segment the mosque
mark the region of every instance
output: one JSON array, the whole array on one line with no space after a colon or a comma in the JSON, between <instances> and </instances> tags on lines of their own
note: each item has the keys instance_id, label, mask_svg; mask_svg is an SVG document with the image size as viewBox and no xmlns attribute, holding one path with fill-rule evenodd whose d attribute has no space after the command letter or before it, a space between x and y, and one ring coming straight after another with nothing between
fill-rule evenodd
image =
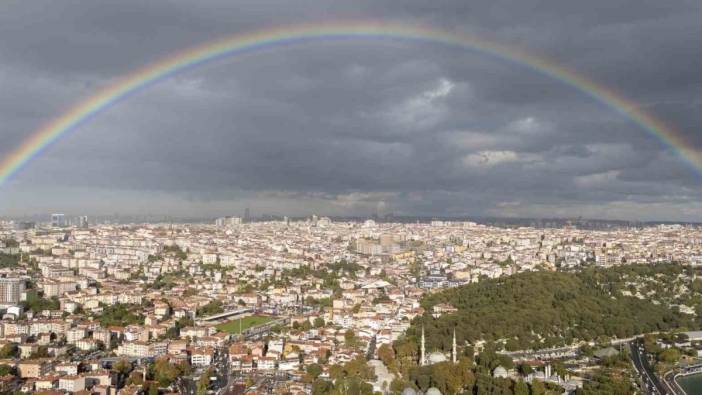
<instances>
[{"instance_id":1,"label":"mosque","mask_svg":"<svg viewBox=\"0 0 702 395\"><path fill-rule=\"evenodd\" d=\"M560 377L556 374L552 374L551 367L548 363L543 372L539 372L531 373L526 379L527 383L535 379L552 382L565 388L567 393L569 393L582 386L582 383L568 378L564 379ZM422 327L422 336L419 351L419 362L420 366L428 366L447 361L448 359L444 353L437 351L433 352L428 355L426 353L426 340L424 336L424 327ZM432 387L427 390L427 392L423 393L412 388L406 388L402 391L402 395L442 395L438 388ZM509 378L511 376L503 366L497 366L492 373L493 377ZM456 344L456 331L454 328L453 333L453 341L451 347L451 362L456 363L458 356Z\"/></svg>"},{"instance_id":2,"label":"mosque","mask_svg":"<svg viewBox=\"0 0 702 395\"><path fill-rule=\"evenodd\" d=\"M425 346L425 334L424 327L422 327L421 341L420 352L420 357L419 362L420 366L425 366L447 361L447 358L445 354L437 351L430 353L427 357ZM456 333L454 328L453 335L451 357L452 364L457 362L457 352Z\"/></svg>"},{"instance_id":3,"label":"mosque","mask_svg":"<svg viewBox=\"0 0 702 395\"><path fill-rule=\"evenodd\" d=\"M551 364L547 364L543 372L535 372L530 374L526 379L527 383L535 379L542 381L552 382L565 388L566 393L570 393L582 386L582 382L566 377L565 379L560 377L556 374L552 374ZM448 361L447 356L443 353L437 351L426 355L425 332L422 326L419 363L422 367ZM428 389L425 393L420 392L408 387L402 391L402 395L442 395L439 389L432 387ZM509 378L511 376L504 367L498 366L492 371L493 377ZM451 354L450 356L453 363L457 363L457 350L456 333L454 328Z\"/></svg>"},{"instance_id":4,"label":"mosque","mask_svg":"<svg viewBox=\"0 0 702 395\"><path fill-rule=\"evenodd\" d=\"M427 357L426 353L425 340L425 335L424 327L422 327L419 364L422 366L426 366L448 361L445 354L437 351L430 353ZM457 363L457 353L456 334L454 328L451 355L451 360L453 363ZM402 390L402 395L421 395L423 394L409 387ZM423 395L442 395L441 391L434 387L430 387Z\"/></svg>"}]
</instances>

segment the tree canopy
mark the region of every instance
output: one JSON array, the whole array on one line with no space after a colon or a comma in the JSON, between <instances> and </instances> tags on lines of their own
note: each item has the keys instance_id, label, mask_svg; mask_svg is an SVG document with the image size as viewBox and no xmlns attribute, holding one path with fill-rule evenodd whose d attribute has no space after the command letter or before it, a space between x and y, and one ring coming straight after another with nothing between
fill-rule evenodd
<instances>
[{"instance_id":1,"label":"tree canopy","mask_svg":"<svg viewBox=\"0 0 702 395\"><path fill-rule=\"evenodd\" d=\"M427 349L450 350L454 327L459 345L467 341L473 344L478 340L495 341L509 339L504 345L509 350L540 348L569 344L576 340L593 340L609 337L625 338L637 334L695 326L693 318L679 312L665 303L654 303L651 299L632 296L625 292L627 288L622 278L631 277L632 268L617 267L608 269L590 268L577 273L555 272L527 272L450 289L427 296L421 303L428 313L416 319L408 332L408 337L416 342L420 327L426 328ZM436 319L429 314L433 306L440 303L451 304L459 310L455 313L444 315ZM644 267L646 278L669 271L671 264ZM666 284L659 284L667 276L658 276L658 287L666 288Z\"/></svg>"}]
</instances>

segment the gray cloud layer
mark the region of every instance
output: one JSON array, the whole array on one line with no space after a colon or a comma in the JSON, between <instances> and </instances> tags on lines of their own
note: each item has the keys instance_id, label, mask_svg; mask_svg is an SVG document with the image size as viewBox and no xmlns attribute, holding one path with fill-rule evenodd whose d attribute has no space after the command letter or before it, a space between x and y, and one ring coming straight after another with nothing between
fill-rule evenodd
<instances>
[{"instance_id":1,"label":"gray cloud layer","mask_svg":"<svg viewBox=\"0 0 702 395\"><path fill-rule=\"evenodd\" d=\"M662 143L617 112L568 87L519 65L506 63L481 54L417 42L333 41L286 47L222 61L180 74L120 103L60 141L0 190L0 214L16 215L57 210L90 214L119 212L182 215L221 215L250 206L257 212L288 213L370 214L378 208L400 214L463 215L575 216L650 219L702 220L700 177ZM67 1L9 1L0 16L0 155L6 155L36 128L121 75L181 49L225 35L284 24L335 19L383 19L465 31L545 55L636 100L642 107L683 131L691 145L702 148L698 126L702 121L702 8L698 1L606 1L584 2L542 1L341 1L303 0L293 3L281 1L169 1L94 3Z\"/></svg>"}]
</instances>

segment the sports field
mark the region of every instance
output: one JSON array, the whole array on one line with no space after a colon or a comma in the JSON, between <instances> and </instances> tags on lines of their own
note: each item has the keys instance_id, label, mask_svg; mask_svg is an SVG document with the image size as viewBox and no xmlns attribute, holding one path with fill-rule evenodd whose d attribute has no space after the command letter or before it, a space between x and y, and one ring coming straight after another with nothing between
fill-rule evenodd
<instances>
[{"instance_id":1,"label":"sports field","mask_svg":"<svg viewBox=\"0 0 702 395\"><path fill-rule=\"evenodd\" d=\"M244 331L252 327L264 324L273 320L274 320L274 317L254 315L241 318L241 326L239 318L237 319L220 324L216 326L218 330L232 334L238 334L240 330Z\"/></svg>"}]
</instances>

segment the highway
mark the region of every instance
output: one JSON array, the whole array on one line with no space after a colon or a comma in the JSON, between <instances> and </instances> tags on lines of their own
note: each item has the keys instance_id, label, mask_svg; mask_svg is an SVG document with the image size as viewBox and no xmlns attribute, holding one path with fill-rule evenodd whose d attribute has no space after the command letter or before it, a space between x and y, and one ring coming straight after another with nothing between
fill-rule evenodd
<instances>
[{"instance_id":1,"label":"highway","mask_svg":"<svg viewBox=\"0 0 702 395\"><path fill-rule=\"evenodd\" d=\"M647 394L652 395L664 395L675 394L666 389L655 374L647 358L645 351L639 347L639 342L631 342L629 343L631 359L639 377L645 386L641 389Z\"/></svg>"}]
</instances>

